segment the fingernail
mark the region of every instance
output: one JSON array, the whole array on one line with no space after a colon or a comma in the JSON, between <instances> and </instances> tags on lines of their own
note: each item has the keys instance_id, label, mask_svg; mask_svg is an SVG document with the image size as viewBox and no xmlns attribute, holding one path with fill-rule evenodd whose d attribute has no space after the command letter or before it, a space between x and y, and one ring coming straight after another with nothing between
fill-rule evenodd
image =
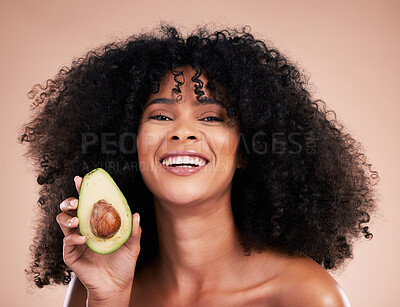
<instances>
[{"instance_id":1,"label":"fingernail","mask_svg":"<svg viewBox=\"0 0 400 307\"><path fill-rule=\"evenodd\" d=\"M73 222L73 218L67 221L67 226L72 226Z\"/></svg>"},{"instance_id":2,"label":"fingernail","mask_svg":"<svg viewBox=\"0 0 400 307\"><path fill-rule=\"evenodd\" d=\"M87 238L85 236L81 236L77 239L81 240L79 241L83 241Z\"/></svg>"},{"instance_id":3,"label":"fingernail","mask_svg":"<svg viewBox=\"0 0 400 307\"><path fill-rule=\"evenodd\" d=\"M76 199L72 200L71 199L69 206L70 208L74 208L76 200Z\"/></svg>"},{"instance_id":4,"label":"fingernail","mask_svg":"<svg viewBox=\"0 0 400 307\"><path fill-rule=\"evenodd\" d=\"M138 225L140 225L140 217L139 213L137 213L138 215Z\"/></svg>"}]
</instances>

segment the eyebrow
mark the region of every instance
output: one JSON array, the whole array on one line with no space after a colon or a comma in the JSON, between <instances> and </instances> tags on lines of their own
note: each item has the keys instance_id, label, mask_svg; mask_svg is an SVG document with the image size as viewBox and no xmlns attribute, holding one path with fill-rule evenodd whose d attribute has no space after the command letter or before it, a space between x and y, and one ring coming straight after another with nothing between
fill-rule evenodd
<instances>
[{"instance_id":1,"label":"eyebrow","mask_svg":"<svg viewBox=\"0 0 400 307\"><path fill-rule=\"evenodd\" d=\"M146 105L143 109L144 110L148 107L153 104L165 104L174 105L179 103L174 99L162 98L156 98ZM194 103L196 106L201 105L216 104L221 106L222 107L226 108L226 104L225 106L222 102L212 99L206 99L205 101L201 102L195 100Z\"/></svg>"}]
</instances>

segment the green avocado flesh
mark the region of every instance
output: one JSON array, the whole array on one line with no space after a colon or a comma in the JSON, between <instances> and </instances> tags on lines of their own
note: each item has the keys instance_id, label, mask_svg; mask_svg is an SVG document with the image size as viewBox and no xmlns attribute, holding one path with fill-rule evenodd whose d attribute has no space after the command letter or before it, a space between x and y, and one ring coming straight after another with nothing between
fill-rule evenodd
<instances>
[{"instance_id":1,"label":"green avocado flesh","mask_svg":"<svg viewBox=\"0 0 400 307\"><path fill-rule=\"evenodd\" d=\"M79 228L81 235L87 237L86 244L90 249L99 254L108 254L113 252L120 248L128 239L132 230L132 216L130 208L124 196L110 175L104 169L98 168L93 170L84 176L80 190L77 212L77 216L79 219Z\"/></svg>"}]
</instances>

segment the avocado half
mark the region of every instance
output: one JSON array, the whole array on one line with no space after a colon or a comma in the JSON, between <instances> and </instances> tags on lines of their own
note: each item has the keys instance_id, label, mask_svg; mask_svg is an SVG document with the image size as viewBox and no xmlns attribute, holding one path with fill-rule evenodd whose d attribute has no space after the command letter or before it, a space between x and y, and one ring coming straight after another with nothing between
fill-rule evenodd
<instances>
[{"instance_id":1,"label":"avocado half","mask_svg":"<svg viewBox=\"0 0 400 307\"><path fill-rule=\"evenodd\" d=\"M79 219L79 228L81 235L87 237L86 244L90 249L99 254L108 254L113 252L120 248L128 239L132 230L132 216L131 211L126 199L110 175L103 168L97 168L86 174L83 179L80 190L77 212L77 216Z\"/></svg>"}]
</instances>

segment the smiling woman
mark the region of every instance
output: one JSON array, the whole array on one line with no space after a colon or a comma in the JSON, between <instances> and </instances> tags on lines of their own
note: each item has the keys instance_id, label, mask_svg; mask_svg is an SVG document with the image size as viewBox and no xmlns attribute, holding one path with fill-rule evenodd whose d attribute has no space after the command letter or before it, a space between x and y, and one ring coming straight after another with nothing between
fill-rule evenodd
<instances>
[{"instance_id":1,"label":"smiling woman","mask_svg":"<svg viewBox=\"0 0 400 307\"><path fill-rule=\"evenodd\" d=\"M200 207L199 202L218 197L224 199L224 203L230 204L230 194L232 181L235 171L238 167L239 130L237 125L227 125L228 119L223 103L208 99L212 94L205 90L202 102L197 101L194 89L196 84L192 81L182 82L179 96L173 99L175 95L174 91L175 85L174 77L171 73L166 79L161 81L162 85L158 93L150 95L149 102L145 106L138 132L137 145L142 177L146 185L157 199L169 200L174 203L181 203L193 209ZM193 77L196 72L192 69L186 67L179 71L184 76ZM208 80L201 80L205 85ZM197 174L187 179L186 176ZM224 195L220 195L223 191Z\"/></svg>"},{"instance_id":2,"label":"smiling woman","mask_svg":"<svg viewBox=\"0 0 400 307\"><path fill-rule=\"evenodd\" d=\"M379 176L367 162L360 146L329 113L322 101L313 101L300 70L274 48L253 37L248 28L214 31L200 28L184 39L174 27L162 26L159 34L141 34L120 42L108 44L75 61L44 86L36 85L30 93L36 114L21 135L21 142L28 142L28 154L36 161L40 191L39 205L43 209L32 251L34 260L28 272L38 287L56 283L70 284L65 305L124 306L347 306L348 302L341 288L326 270L339 268L352 254L352 243L361 235L372 238L367 224L375 206L374 185ZM89 170L104 165L123 192L133 212L131 236L121 248L111 254L99 255L87 248L78 230L79 220L75 217L82 178ZM108 136L115 136L120 142L109 142Z\"/></svg>"}]
</instances>

